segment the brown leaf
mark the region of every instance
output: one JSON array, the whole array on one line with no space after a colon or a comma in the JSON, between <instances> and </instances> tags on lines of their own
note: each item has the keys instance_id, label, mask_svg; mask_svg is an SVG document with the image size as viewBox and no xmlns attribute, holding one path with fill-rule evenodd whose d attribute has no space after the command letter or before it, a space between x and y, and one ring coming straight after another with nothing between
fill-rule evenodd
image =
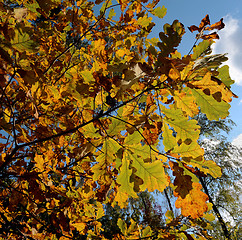
<instances>
[{"instance_id":1,"label":"brown leaf","mask_svg":"<svg viewBox=\"0 0 242 240\"><path fill-rule=\"evenodd\" d=\"M191 176L187 175L184 175L184 169L181 167L179 167L178 163L169 161L169 164L171 168L173 171L173 175L176 176L175 181L174 179L174 184L176 187L174 194L174 195L179 196L183 199L185 198L188 193L189 195L190 190L192 189L192 185Z\"/></svg>"},{"instance_id":2,"label":"brown leaf","mask_svg":"<svg viewBox=\"0 0 242 240\"><path fill-rule=\"evenodd\" d=\"M205 27L203 26L210 25L210 21L208 13L202 20L199 26L200 31L199 32Z\"/></svg>"},{"instance_id":3,"label":"brown leaf","mask_svg":"<svg viewBox=\"0 0 242 240\"><path fill-rule=\"evenodd\" d=\"M216 23L211 25L210 27L206 27L205 30L209 30L210 31L215 29L220 30L224 28L225 26L225 24L223 22L223 18L221 18L220 21L216 22Z\"/></svg>"},{"instance_id":4,"label":"brown leaf","mask_svg":"<svg viewBox=\"0 0 242 240\"><path fill-rule=\"evenodd\" d=\"M201 38L205 40L215 39L219 39L219 35L215 32L213 32L213 33L205 35L202 35Z\"/></svg>"},{"instance_id":5,"label":"brown leaf","mask_svg":"<svg viewBox=\"0 0 242 240\"><path fill-rule=\"evenodd\" d=\"M187 28L192 32L197 31L199 31L199 28L197 26L193 25Z\"/></svg>"}]
</instances>

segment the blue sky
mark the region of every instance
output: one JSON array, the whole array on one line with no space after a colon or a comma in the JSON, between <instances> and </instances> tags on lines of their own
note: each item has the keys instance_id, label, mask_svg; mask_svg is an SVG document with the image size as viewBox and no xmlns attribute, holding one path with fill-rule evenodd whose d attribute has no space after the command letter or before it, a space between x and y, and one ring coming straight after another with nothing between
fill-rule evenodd
<instances>
[{"instance_id":1,"label":"blue sky","mask_svg":"<svg viewBox=\"0 0 242 240\"><path fill-rule=\"evenodd\" d=\"M225 63L230 66L230 74L235 83L231 90L240 97L232 100L230 111L230 118L237 124L230 133L228 139L233 142L242 146L242 0L205 0L201 1L187 0L160 0L159 6L165 5L167 9L167 15L162 19L157 19L155 28L150 37L158 37L158 34L162 29L163 24L167 23L171 23L176 19L183 23L186 29L186 33L183 38L181 46L178 50L183 54L187 54L191 48L195 40L196 33L191 33L186 27L193 25L198 25L203 17L208 13L212 24L218 21L222 18L224 18L225 28L219 32L220 38L216 43L214 47L214 53L228 53L229 61Z\"/></svg>"}]
</instances>

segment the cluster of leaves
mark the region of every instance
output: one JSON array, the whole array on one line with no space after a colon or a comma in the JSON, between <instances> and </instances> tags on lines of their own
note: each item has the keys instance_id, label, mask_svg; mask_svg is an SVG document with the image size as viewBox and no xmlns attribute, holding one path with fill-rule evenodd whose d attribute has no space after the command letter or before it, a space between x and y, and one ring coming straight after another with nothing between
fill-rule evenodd
<instances>
[{"instance_id":1,"label":"cluster of leaves","mask_svg":"<svg viewBox=\"0 0 242 240\"><path fill-rule=\"evenodd\" d=\"M209 120L228 117L231 98L235 95L229 90L232 83L226 66L218 68L227 58L223 55L209 55L213 37L208 37L193 48L193 53L182 57L177 49L185 32L184 26L177 20L171 24L165 24L158 38L149 39L148 36L153 27L152 16L163 18L166 12L165 7L156 7L159 0L123 1L112 4L111 0L90 2L85 0L74 1L48 0L2 0L0 4L0 61L1 136L0 145L1 156L0 161L0 199L1 231L6 238L17 239L105 239L102 221L105 205L125 207L129 197L136 198L138 193L147 189L150 193L155 190L162 192L169 186L174 189L174 196L177 197L176 205L192 224L199 224L198 218L206 216L206 212L210 207L207 196L203 191L197 175L217 177L221 176L221 171L214 161L204 159L204 151L198 142L200 127L195 117L201 110ZM135 219L131 219L128 227L122 218L118 220L119 232L112 239L173 238L191 238L194 234L184 229L177 229L180 220L167 212L167 228L152 229L148 226L138 224ZM207 29L199 30L201 40L204 30L220 29L224 26L221 21ZM161 137L164 151L160 149L159 144Z\"/></svg>"}]
</instances>

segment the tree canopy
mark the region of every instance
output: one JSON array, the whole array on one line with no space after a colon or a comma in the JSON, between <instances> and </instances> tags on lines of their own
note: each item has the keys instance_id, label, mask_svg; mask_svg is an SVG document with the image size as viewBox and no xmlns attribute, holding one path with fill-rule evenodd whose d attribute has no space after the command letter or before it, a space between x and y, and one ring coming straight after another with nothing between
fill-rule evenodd
<instances>
[{"instance_id":1,"label":"tree canopy","mask_svg":"<svg viewBox=\"0 0 242 240\"><path fill-rule=\"evenodd\" d=\"M165 24L156 38L148 38L154 26L153 17L164 18L167 8L157 6L158 0L111 1L61 0L0 0L0 100L1 104L0 159L0 228L4 238L14 239L105 239L101 218L105 215L105 205L123 208L127 205L128 198L137 198L139 193L146 190L150 192L157 191L163 192L169 186L173 191L173 195L177 198L175 205L192 225L198 225L202 230L194 233L183 227L179 217L175 218L168 210L166 214L166 225L154 229L131 218L128 226L121 216L118 220L119 230L112 239L192 239L196 237L202 239L210 238L206 230L210 226L200 219L211 220L211 215L207 213L212 207L207 194L203 192L199 177L211 176L216 178L221 176L221 169L215 162L204 158L204 150L199 143L200 127L196 118L200 111L205 114L208 120L225 119L229 114L230 103L235 94L230 90L234 80L230 79L228 66L220 66L227 58L225 54L211 54L211 46L219 37L217 32L224 27L223 19L211 25L208 14L203 18L198 26L192 25L188 30L198 32L187 55L182 56L177 49L181 42L186 29L178 20Z\"/></svg>"}]
</instances>

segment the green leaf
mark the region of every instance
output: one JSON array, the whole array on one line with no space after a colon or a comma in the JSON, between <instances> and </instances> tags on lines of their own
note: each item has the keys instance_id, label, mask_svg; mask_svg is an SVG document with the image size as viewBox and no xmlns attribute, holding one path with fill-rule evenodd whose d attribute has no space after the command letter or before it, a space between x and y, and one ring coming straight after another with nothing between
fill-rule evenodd
<instances>
[{"instance_id":1,"label":"green leaf","mask_svg":"<svg viewBox=\"0 0 242 240\"><path fill-rule=\"evenodd\" d=\"M136 131L132 134L127 134L129 135L125 138L124 145L127 145L140 144L140 143L142 139L142 137L140 133Z\"/></svg>"},{"instance_id":2,"label":"green leaf","mask_svg":"<svg viewBox=\"0 0 242 240\"><path fill-rule=\"evenodd\" d=\"M147 159L151 157L150 151L150 147L149 146L145 144L146 145L137 144L133 143L135 144L128 145L124 145L125 147L126 148L133 152L132 153L137 155L137 156L142 158L143 159Z\"/></svg>"},{"instance_id":3,"label":"green leaf","mask_svg":"<svg viewBox=\"0 0 242 240\"><path fill-rule=\"evenodd\" d=\"M129 154L129 159L131 160L132 164L132 165L136 170L135 174L140 178L142 179L144 183L140 186L140 190L143 191L147 188L149 192L150 191L159 190L161 193L168 185L168 179L166 175L165 174L164 168L162 162L159 160L149 163L145 163L143 159L143 158L140 157L134 154Z\"/></svg>"},{"instance_id":4,"label":"green leaf","mask_svg":"<svg viewBox=\"0 0 242 240\"><path fill-rule=\"evenodd\" d=\"M12 47L21 52L27 51L32 52L38 51L37 50L37 48L38 44L32 40L31 39L30 35L25 31L22 30L17 28L15 31L15 33L14 38L10 41L12 45Z\"/></svg>"},{"instance_id":5,"label":"green leaf","mask_svg":"<svg viewBox=\"0 0 242 240\"><path fill-rule=\"evenodd\" d=\"M226 65L222 66L222 67L218 69L219 74L218 77L227 87L230 87L234 82L235 81L231 79L229 73L229 66L227 65Z\"/></svg>"},{"instance_id":6,"label":"green leaf","mask_svg":"<svg viewBox=\"0 0 242 240\"><path fill-rule=\"evenodd\" d=\"M148 226L142 231L142 238L152 238L153 233L151 228L152 227Z\"/></svg>"},{"instance_id":7,"label":"green leaf","mask_svg":"<svg viewBox=\"0 0 242 240\"><path fill-rule=\"evenodd\" d=\"M133 197L137 197L136 193L134 191L134 182L131 183L130 179L132 172L132 171L130 168L130 163L128 155L126 150L126 152L124 152L124 156L122 160L122 165L120 169L120 173L117 178L117 183L120 184L119 191L127 193L128 195Z\"/></svg>"},{"instance_id":8,"label":"green leaf","mask_svg":"<svg viewBox=\"0 0 242 240\"><path fill-rule=\"evenodd\" d=\"M166 118L164 118L164 122L168 124L172 127L174 128L174 129L177 133L176 139L179 140L185 141L187 139L191 139L192 141L196 141L199 137L200 130L199 132L200 127L201 126L197 125L197 121L193 119L194 120L190 120L186 117L184 115L181 109L176 109L174 108L170 109L166 109L164 106L163 108L163 112L166 116Z\"/></svg>"},{"instance_id":9,"label":"green leaf","mask_svg":"<svg viewBox=\"0 0 242 240\"><path fill-rule=\"evenodd\" d=\"M85 70L81 72L82 78L83 76L84 83L88 83L95 82L95 80L92 74L89 70Z\"/></svg>"},{"instance_id":10,"label":"green leaf","mask_svg":"<svg viewBox=\"0 0 242 240\"><path fill-rule=\"evenodd\" d=\"M164 148L166 152L174 148L177 144L176 138L173 136L173 132L169 127L167 124L163 124L162 128L163 144L165 148Z\"/></svg>"},{"instance_id":11,"label":"green leaf","mask_svg":"<svg viewBox=\"0 0 242 240\"><path fill-rule=\"evenodd\" d=\"M117 222L118 227L120 228L122 234L126 235L127 231L127 225L124 220L123 221L120 217Z\"/></svg>"},{"instance_id":12,"label":"green leaf","mask_svg":"<svg viewBox=\"0 0 242 240\"><path fill-rule=\"evenodd\" d=\"M98 159L96 159L98 163L93 166L92 168L93 174L94 172L93 176L93 180L95 181L98 180L102 178L103 179L105 179L106 167L107 167L106 164L106 158L104 154L100 154L97 158Z\"/></svg>"},{"instance_id":13,"label":"green leaf","mask_svg":"<svg viewBox=\"0 0 242 240\"><path fill-rule=\"evenodd\" d=\"M222 174L222 170L221 169L214 161L210 160L205 160L201 162L195 162L191 161L191 165L195 167L198 167L200 170L201 171L205 173L206 174L210 174L212 177L216 178L221 177Z\"/></svg>"},{"instance_id":14,"label":"green leaf","mask_svg":"<svg viewBox=\"0 0 242 240\"><path fill-rule=\"evenodd\" d=\"M207 213L203 215L203 219L204 218L210 222L212 222L216 219L215 218L214 214L210 213Z\"/></svg>"},{"instance_id":15,"label":"green leaf","mask_svg":"<svg viewBox=\"0 0 242 240\"><path fill-rule=\"evenodd\" d=\"M212 45L213 42L209 40L203 40L203 41L198 44L198 45L193 48L193 51L192 58L195 59L199 58L202 54L209 50L211 45Z\"/></svg>"},{"instance_id":16,"label":"green leaf","mask_svg":"<svg viewBox=\"0 0 242 240\"><path fill-rule=\"evenodd\" d=\"M101 137L97 130L94 126L93 123L89 123L91 124L87 124L86 126L82 127L82 131L83 130L85 134L85 138L99 138Z\"/></svg>"},{"instance_id":17,"label":"green leaf","mask_svg":"<svg viewBox=\"0 0 242 240\"><path fill-rule=\"evenodd\" d=\"M143 16L145 17L140 17L137 22L137 24L138 24L145 28L149 26L152 21L152 18L151 17L147 17L147 15Z\"/></svg>"},{"instance_id":18,"label":"green leaf","mask_svg":"<svg viewBox=\"0 0 242 240\"><path fill-rule=\"evenodd\" d=\"M126 129L125 123L124 122L120 120L115 118L116 119L112 119L112 123L106 131L108 135L113 136L119 134L121 131Z\"/></svg>"},{"instance_id":19,"label":"green leaf","mask_svg":"<svg viewBox=\"0 0 242 240\"><path fill-rule=\"evenodd\" d=\"M224 119L225 118L229 115L229 112L230 104L222 100L221 102L217 102L211 95L206 95L202 90L198 89L191 89L192 92L198 105L200 106L202 112L206 114L208 119L211 120L219 120L220 118Z\"/></svg>"},{"instance_id":20,"label":"green leaf","mask_svg":"<svg viewBox=\"0 0 242 240\"><path fill-rule=\"evenodd\" d=\"M158 7L151 11L151 13L155 16L160 17L158 18L162 18L166 15L167 11L168 10L164 7L166 6L161 6L163 7Z\"/></svg>"},{"instance_id":21,"label":"green leaf","mask_svg":"<svg viewBox=\"0 0 242 240\"><path fill-rule=\"evenodd\" d=\"M95 181L101 178L104 182L105 181L107 169L108 166L112 165L116 158L116 154L121 147L114 139L110 138L106 138L104 141L102 149L102 151L98 157L97 156L96 161L99 162L92 167L93 174L94 172L93 178Z\"/></svg>"}]
</instances>

